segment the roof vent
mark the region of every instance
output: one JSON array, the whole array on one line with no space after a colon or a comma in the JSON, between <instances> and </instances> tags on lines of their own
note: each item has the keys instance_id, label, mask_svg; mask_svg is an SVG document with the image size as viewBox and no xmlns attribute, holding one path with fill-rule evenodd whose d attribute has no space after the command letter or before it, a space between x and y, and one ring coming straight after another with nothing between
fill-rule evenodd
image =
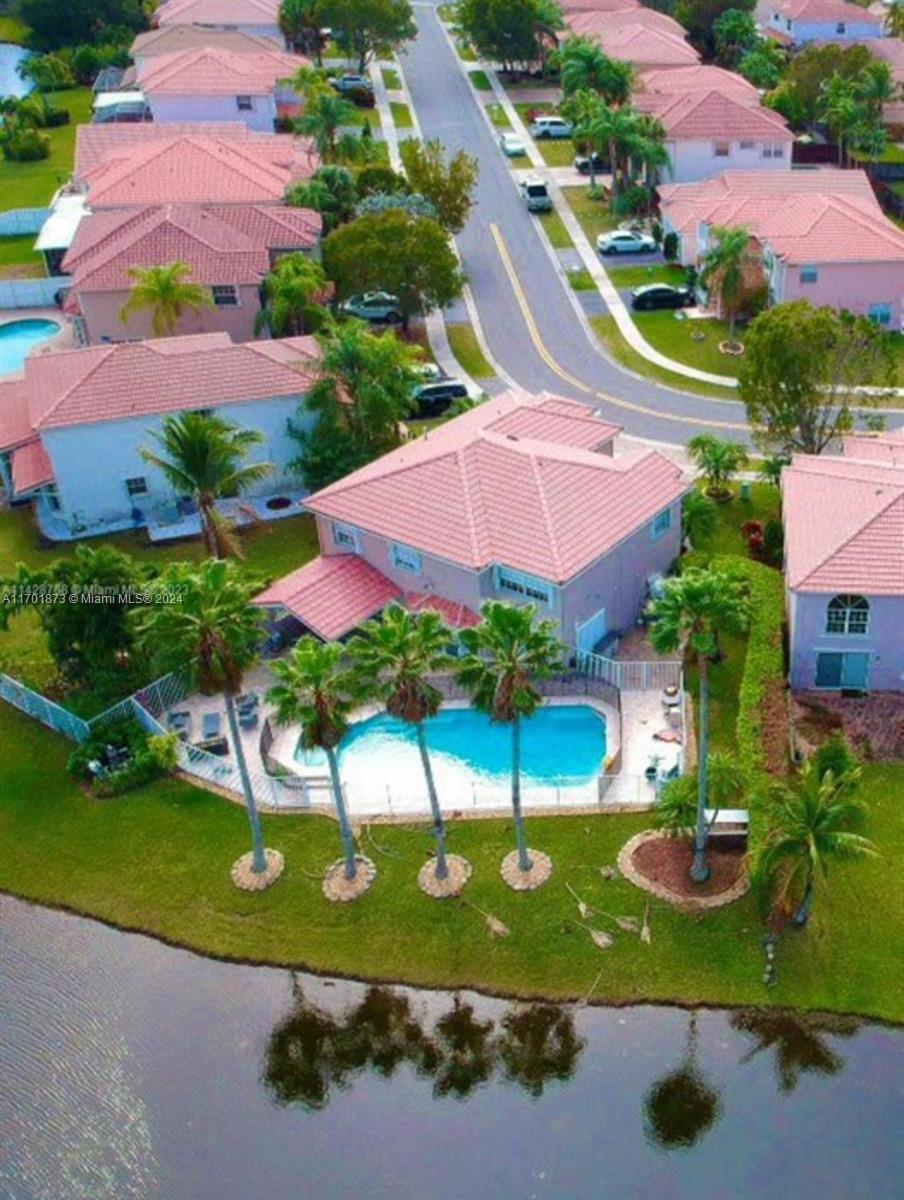
<instances>
[{"instance_id":1,"label":"roof vent","mask_svg":"<svg viewBox=\"0 0 904 1200\"><path fill-rule=\"evenodd\" d=\"M507 441L508 440L515 442L519 440L518 436L511 433L506 434Z\"/></svg>"}]
</instances>

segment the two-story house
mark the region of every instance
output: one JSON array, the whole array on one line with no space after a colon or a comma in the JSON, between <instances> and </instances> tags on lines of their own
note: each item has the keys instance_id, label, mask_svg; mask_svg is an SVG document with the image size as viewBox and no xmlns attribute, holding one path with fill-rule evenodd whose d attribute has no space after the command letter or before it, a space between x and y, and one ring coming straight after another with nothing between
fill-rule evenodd
<instances>
[{"instance_id":1,"label":"two-story house","mask_svg":"<svg viewBox=\"0 0 904 1200\"><path fill-rule=\"evenodd\" d=\"M270 586L255 603L296 620L322 638L341 638L392 601L438 609L454 626L475 622L480 605L489 598L534 603L541 614L554 620L565 643L579 651L593 651L608 635L632 627L641 612L651 579L667 571L680 550L681 498L688 489L678 467L655 449L612 454L617 430L583 404L546 393L534 396L508 391L418 438L308 498L305 505L317 518L321 556Z\"/></svg>"},{"instance_id":2,"label":"two-story house","mask_svg":"<svg viewBox=\"0 0 904 1200\"><path fill-rule=\"evenodd\" d=\"M854 3L848 3L843 0L760 0L755 9L756 20L764 34L783 44L798 46L817 41L844 42L883 37L884 16Z\"/></svg>"},{"instance_id":3,"label":"two-story house","mask_svg":"<svg viewBox=\"0 0 904 1200\"><path fill-rule=\"evenodd\" d=\"M283 47L284 40L279 27L279 14L280 0L164 0L153 13L151 20L153 27L163 28L185 25L194 25L220 31L236 31L255 36L267 37Z\"/></svg>"},{"instance_id":4,"label":"two-story house","mask_svg":"<svg viewBox=\"0 0 904 1200\"><path fill-rule=\"evenodd\" d=\"M567 28L559 35L560 39L570 35L585 36L599 43L608 57L632 63L639 69L661 69L692 65L699 63L699 54L686 40L686 31L677 21L665 14L645 7L610 11L565 11Z\"/></svg>"},{"instance_id":5,"label":"two-story house","mask_svg":"<svg viewBox=\"0 0 904 1200\"><path fill-rule=\"evenodd\" d=\"M163 55L211 47L238 53L257 53L284 49L283 45L270 39L234 30L218 30L192 24L175 24L149 30L137 35L129 49L136 69L141 68L147 60ZM123 82L133 82L127 76Z\"/></svg>"},{"instance_id":6,"label":"two-story house","mask_svg":"<svg viewBox=\"0 0 904 1200\"><path fill-rule=\"evenodd\" d=\"M287 503L268 508L266 498L299 490L289 464L297 455L297 444L287 431L290 419L304 425L298 410L316 375L320 351L313 337L234 344L225 332L99 346L28 356L23 375L0 380L0 473L13 502L32 501L43 534L57 541L133 527L159 528L176 525L192 511L185 497L175 494L164 474L142 456L142 449L154 447L153 435L167 415L204 410L262 435L260 444L251 448L249 460L270 462L274 469L245 502L257 520L297 510Z\"/></svg>"},{"instance_id":7,"label":"two-story house","mask_svg":"<svg viewBox=\"0 0 904 1200\"><path fill-rule=\"evenodd\" d=\"M790 645L790 683L796 689L871 691L904 691L904 431L899 429L873 440L863 437L845 437L842 456L796 456L782 474L783 516L785 531L785 574Z\"/></svg>"}]
</instances>

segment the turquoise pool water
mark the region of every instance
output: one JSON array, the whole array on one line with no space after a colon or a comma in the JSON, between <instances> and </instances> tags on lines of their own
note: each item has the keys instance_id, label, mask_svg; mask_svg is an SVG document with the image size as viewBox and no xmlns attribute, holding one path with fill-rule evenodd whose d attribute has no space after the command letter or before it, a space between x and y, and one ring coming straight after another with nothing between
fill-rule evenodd
<instances>
[{"instance_id":1,"label":"turquoise pool water","mask_svg":"<svg viewBox=\"0 0 904 1200\"><path fill-rule=\"evenodd\" d=\"M587 704L546 706L522 725L522 768L524 785L561 788L584 785L599 773L606 750L606 720ZM511 728L493 724L482 714L470 708L446 708L426 724L427 740L439 789L508 786L511 757ZM365 788L371 794L380 789L403 795L423 789L423 776L414 730L384 713L354 724L340 748L340 769L351 795ZM295 755L300 764L317 767L326 765L322 752L306 752L300 746Z\"/></svg>"},{"instance_id":2,"label":"turquoise pool water","mask_svg":"<svg viewBox=\"0 0 904 1200\"><path fill-rule=\"evenodd\" d=\"M41 319L28 319L0 325L0 375L21 370L26 356L35 345L57 334L61 327L57 322Z\"/></svg>"}]
</instances>

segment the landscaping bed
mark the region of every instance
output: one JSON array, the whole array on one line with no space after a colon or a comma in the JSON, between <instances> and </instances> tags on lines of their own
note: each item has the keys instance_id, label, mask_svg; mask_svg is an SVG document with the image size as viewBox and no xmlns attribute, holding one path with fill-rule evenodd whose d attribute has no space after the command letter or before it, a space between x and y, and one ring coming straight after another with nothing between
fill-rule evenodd
<instances>
[{"instance_id":1,"label":"landscaping bed","mask_svg":"<svg viewBox=\"0 0 904 1200\"><path fill-rule=\"evenodd\" d=\"M711 874L705 883L694 883L689 874L693 858L693 851L687 839L661 836L643 841L635 849L632 855L632 863L639 873L652 882L689 899L717 896L731 889L737 882L743 871L745 852L739 848L726 848L711 840L707 845L706 860Z\"/></svg>"}]
</instances>

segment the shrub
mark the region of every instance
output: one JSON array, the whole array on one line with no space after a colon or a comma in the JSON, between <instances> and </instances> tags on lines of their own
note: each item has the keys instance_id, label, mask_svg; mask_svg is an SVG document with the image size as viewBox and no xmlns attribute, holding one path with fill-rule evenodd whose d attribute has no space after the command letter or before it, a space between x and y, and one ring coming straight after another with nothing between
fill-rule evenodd
<instances>
[{"instance_id":1,"label":"shrub","mask_svg":"<svg viewBox=\"0 0 904 1200\"><path fill-rule=\"evenodd\" d=\"M658 247L662 245L664 234L663 226L659 220L653 220L651 228L651 234Z\"/></svg>"},{"instance_id":2,"label":"shrub","mask_svg":"<svg viewBox=\"0 0 904 1200\"><path fill-rule=\"evenodd\" d=\"M47 136L33 127L13 118L6 118L0 133L0 146L5 160L16 162L31 162L46 159L50 154L50 142Z\"/></svg>"},{"instance_id":3,"label":"shrub","mask_svg":"<svg viewBox=\"0 0 904 1200\"><path fill-rule=\"evenodd\" d=\"M781 521L771 516L766 522L763 531L763 560L769 565L776 568L781 568L784 557L784 533Z\"/></svg>"},{"instance_id":4,"label":"shrub","mask_svg":"<svg viewBox=\"0 0 904 1200\"><path fill-rule=\"evenodd\" d=\"M45 128L52 128L64 126L69 124L71 119L71 115L68 109L53 108L48 111L44 117L43 124Z\"/></svg>"},{"instance_id":5,"label":"shrub","mask_svg":"<svg viewBox=\"0 0 904 1200\"><path fill-rule=\"evenodd\" d=\"M840 780L850 775L859 765L859 760L852 749L841 731L833 731L823 744L815 751L814 758L817 772L822 779L830 770L835 780Z\"/></svg>"},{"instance_id":6,"label":"shrub","mask_svg":"<svg viewBox=\"0 0 904 1200\"><path fill-rule=\"evenodd\" d=\"M624 191L613 197L611 206L613 214L617 217L643 215L648 212L651 201L651 194L649 189L638 184L629 187Z\"/></svg>"},{"instance_id":7,"label":"shrub","mask_svg":"<svg viewBox=\"0 0 904 1200\"><path fill-rule=\"evenodd\" d=\"M672 263L678 259L679 243L678 235L675 231L670 231L663 236L662 246L663 254L667 262Z\"/></svg>"},{"instance_id":8,"label":"shrub","mask_svg":"<svg viewBox=\"0 0 904 1200\"><path fill-rule=\"evenodd\" d=\"M372 194L379 193L385 194L410 191L407 180L389 167L381 165L372 165L364 167L358 174L356 181L358 195L362 197Z\"/></svg>"},{"instance_id":9,"label":"shrub","mask_svg":"<svg viewBox=\"0 0 904 1200\"><path fill-rule=\"evenodd\" d=\"M108 745L116 749L128 749L134 756L146 748L148 739L144 729L133 719L121 719L104 723L93 727L90 736L73 750L67 761L67 771L76 778L86 779L90 777L88 763L93 760L103 760Z\"/></svg>"}]
</instances>

